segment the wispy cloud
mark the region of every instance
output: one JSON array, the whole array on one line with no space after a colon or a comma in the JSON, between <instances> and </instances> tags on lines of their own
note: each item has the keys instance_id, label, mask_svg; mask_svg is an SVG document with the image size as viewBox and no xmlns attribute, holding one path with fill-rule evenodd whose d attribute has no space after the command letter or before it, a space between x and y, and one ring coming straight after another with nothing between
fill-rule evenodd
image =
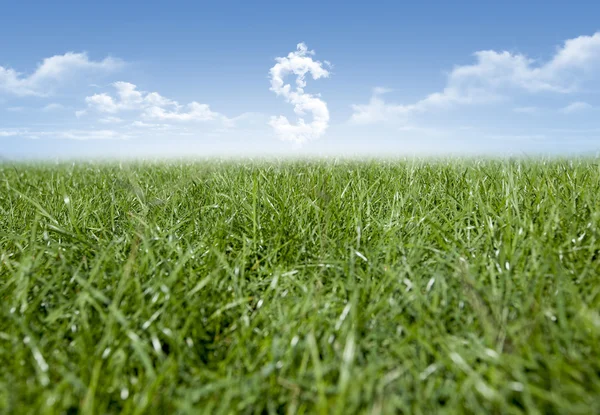
<instances>
[{"instance_id":1,"label":"wispy cloud","mask_svg":"<svg viewBox=\"0 0 600 415\"><path fill-rule=\"evenodd\" d=\"M55 111L64 110L65 108L65 106L59 103L51 103L42 108L42 111L47 112L51 112Z\"/></svg>"},{"instance_id":2,"label":"wispy cloud","mask_svg":"<svg viewBox=\"0 0 600 415\"><path fill-rule=\"evenodd\" d=\"M388 93L393 92L393 90L389 88L383 87L376 87L374 88L373 89L373 95L380 95Z\"/></svg>"},{"instance_id":3,"label":"wispy cloud","mask_svg":"<svg viewBox=\"0 0 600 415\"><path fill-rule=\"evenodd\" d=\"M147 108L144 114L147 118L168 121L211 121L222 117L222 115L211 110L209 105L193 102L186 105L183 110L181 106L179 106L172 110L159 106L154 106Z\"/></svg>"},{"instance_id":4,"label":"wispy cloud","mask_svg":"<svg viewBox=\"0 0 600 415\"><path fill-rule=\"evenodd\" d=\"M353 111L351 122L357 124L369 124L388 121L390 120L405 119L413 110L412 106L392 104L386 103L382 96L384 94L391 92L391 90L383 87L375 87L372 96L368 104L356 105L352 105Z\"/></svg>"},{"instance_id":5,"label":"wispy cloud","mask_svg":"<svg viewBox=\"0 0 600 415\"><path fill-rule=\"evenodd\" d=\"M493 134L491 135L486 135L485 138L490 139L504 141L515 141L536 140L543 140L549 138L543 134Z\"/></svg>"},{"instance_id":6,"label":"wispy cloud","mask_svg":"<svg viewBox=\"0 0 600 415\"><path fill-rule=\"evenodd\" d=\"M116 124L124 122L124 120L118 117L111 116L107 116L107 117L100 118L98 121L101 123L106 124Z\"/></svg>"},{"instance_id":7,"label":"wispy cloud","mask_svg":"<svg viewBox=\"0 0 600 415\"><path fill-rule=\"evenodd\" d=\"M54 139L82 140L123 140L132 138L132 136L121 131L105 129L95 130L97 129L69 129L48 131L44 130L38 130L23 129L16 131L5 131L5 136L17 136L29 139L39 139L43 138ZM2 131L0 131L0 136L3 136Z\"/></svg>"},{"instance_id":8,"label":"wispy cloud","mask_svg":"<svg viewBox=\"0 0 600 415\"><path fill-rule=\"evenodd\" d=\"M42 135L54 138L77 140L122 140L131 138L130 136L121 132L113 130L80 130L72 129L74 130L69 130L53 132L43 132Z\"/></svg>"},{"instance_id":9,"label":"wispy cloud","mask_svg":"<svg viewBox=\"0 0 600 415\"><path fill-rule=\"evenodd\" d=\"M499 52L491 50L479 51L474 54L476 62L470 65L456 66L449 74L445 88L440 92L432 93L423 99L411 104L389 104L382 100L380 91L375 91L368 104L354 105L351 121L357 123L370 123L399 118L436 109L462 104L478 104L501 100L520 93L532 94L544 92L548 93L567 94L578 91L582 81L592 78L600 66L600 31L591 36L582 36L567 40L546 63L540 64L527 56L506 51Z\"/></svg>"},{"instance_id":10,"label":"wispy cloud","mask_svg":"<svg viewBox=\"0 0 600 415\"><path fill-rule=\"evenodd\" d=\"M326 103L317 96L304 92L306 84L306 75L310 74L314 80L331 76L330 72L324 68L322 63L312 59L313 51L309 51L304 43L297 44L297 50L288 54L287 57L280 57L276 58L277 63L270 69L271 86L270 90L283 97L288 102L294 105L294 111L298 117L297 123L293 124L284 116L272 116L269 123L274 129L279 138L285 141L290 141L300 144L319 137L323 135L329 126L329 112ZM284 82L284 78L291 74L296 75L296 88L292 89L291 85ZM313 117L312 122L308 123L302 118L308 111Z\"/></svg>"},{"instance_id":11,"label":"wispy cloud","mask_svg":"<svg viewBox=\"0 0 600 415\"><path fill-rule=\"evenodd\" d=\"M147 123L142 121L135 121L130 124L130 127L140 129L165 130L172 128L172 126L168 124L151 123Z\"/></svg>"},{"instance_id":12,"label":"wispy cloud","mask_svg":"<svg viewBox=\"0 0 600 415\"><path fill-rule=\"evenodd\" d=\"M579 101L578 102L574 102L568 105L561 109L561 112L565 114L570 114L583 111L588 110L593 108L593 106L588 103Z\"/></svg>"},{"instance_id":13,"label":"wispy cloud","mask_svg":"<svg viewBox=\"0 0 600 415\"><path fill-rule=\"evenodd\" d=\"M11 68L0 66L0 92L6 93L18 96L44 96L52 94L57 87L81 72L90 72L99 71L103 72L116 70L124 64L120 59L109 57L99 61L90 60L86 53L79 53L69 52L63 55L57 55L44 59L38 66L34 72L28 75L23 74Z\"/></svg>"}]
</instances>

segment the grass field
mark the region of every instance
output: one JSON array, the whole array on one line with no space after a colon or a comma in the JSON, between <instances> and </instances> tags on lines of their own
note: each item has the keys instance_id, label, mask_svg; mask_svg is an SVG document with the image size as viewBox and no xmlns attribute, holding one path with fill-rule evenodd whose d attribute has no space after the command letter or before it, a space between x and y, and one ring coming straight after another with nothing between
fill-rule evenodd
<instances>
[{"instance_id":1,"label":"grass field","mask_svg":"<svg viewBox=\"0 0 600 415\"><path fill-rule=\"evenodd\" d=\"M331 161L61 164L2 164L0 172L0 412L11 413L355 413L549 413L585 414L600 413L600 161L596 159L563 160Z\"/></svg>"}]
</instances>

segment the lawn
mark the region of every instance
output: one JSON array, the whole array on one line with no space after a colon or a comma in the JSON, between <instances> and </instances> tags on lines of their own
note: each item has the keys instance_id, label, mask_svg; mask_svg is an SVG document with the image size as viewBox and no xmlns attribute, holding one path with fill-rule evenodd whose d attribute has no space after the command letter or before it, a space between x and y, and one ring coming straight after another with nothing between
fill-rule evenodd
<instances>
[{"instance_id":1,"label":"lawn","mask_svg":"<svg viewBox=\"0 0 600 415\"><path fill-rule=\"evenodd\" d=\"M384 413L426 414L441 413L600 413L600 159L446 160L397 160L221 161L122 163L0 164L0 412L9 413Z\"/></svg>"}]
</instances>

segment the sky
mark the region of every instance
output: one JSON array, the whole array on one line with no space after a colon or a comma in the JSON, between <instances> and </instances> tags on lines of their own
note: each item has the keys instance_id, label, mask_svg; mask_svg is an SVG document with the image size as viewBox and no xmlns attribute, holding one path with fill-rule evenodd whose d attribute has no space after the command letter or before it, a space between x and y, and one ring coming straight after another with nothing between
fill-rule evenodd
<instances>
[{"instance_id":1,"label":"sky","mask_svg":"<svg viewBox=\"0 0 600 415\"><path fill-rule=\"evenodd\" d=\"M0 2L0 159L54 158L306 155L350 155L385 156L423 154L598 154L600 143L600 1L418 2L378 1L364 2L318 1L288 2L257 1L83 2Z\"/></svg>"}]
</instances>

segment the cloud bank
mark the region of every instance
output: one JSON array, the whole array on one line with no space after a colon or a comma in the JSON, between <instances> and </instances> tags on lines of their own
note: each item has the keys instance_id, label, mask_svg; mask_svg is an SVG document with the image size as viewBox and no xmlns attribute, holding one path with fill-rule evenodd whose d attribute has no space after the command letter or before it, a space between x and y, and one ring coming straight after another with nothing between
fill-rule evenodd
<instances>
[{"instance_id":1,"label":"cloud bank","mask_svg":"<svg viewBox=\"0 0 600 415\"><path fill-rule=\"evenodd\" d=\"M306 85L306 75L310 74L314 80L330 77L330 72L326 70L321 62L312 59L313 51L309 51L304 43L297 44L297 50L288 54L287 57L280 57L276 58L277 63L270 69L271 90L279 96L284 97L287 102L294 105L294 111L298 116L297 124L293 124L284 116L273 116L269 123L280 139L301 144L307 141L315 139L323 135L329 126L329 112L326 103L317 96L304 92ZM296 88L292 89L292 85L284 83L284 78L291 74L296 75ZM307 123L303 117L308 111L313 117L312 122Z\"/></svg>"},{"instance_id":2,"label":"cloud bank","mask_svg":"<svg viewBox=\"0 0 600 415\"><path fill-rule=\"evenodd\" d=\"M506 51L499 52L491 50L479 51L474 54L476 62L470 65L456 66L448 76L446 86L442 91L433 93L423 99L411 104L390 104L385 102L381 96L385 90L377 88L368 104L354 105L351 121L358 124L366 124L405 118L412 115L442 108L446 108L457 105L478 104L507 99L518 94L539 94L543 93L570 94L580 90L582 82L596 76L600 69L600 31L591 36L582 36L568 40L558 48L551 59L542 64L522 54L516 54Z\"/></svg>"}]
</instances>

